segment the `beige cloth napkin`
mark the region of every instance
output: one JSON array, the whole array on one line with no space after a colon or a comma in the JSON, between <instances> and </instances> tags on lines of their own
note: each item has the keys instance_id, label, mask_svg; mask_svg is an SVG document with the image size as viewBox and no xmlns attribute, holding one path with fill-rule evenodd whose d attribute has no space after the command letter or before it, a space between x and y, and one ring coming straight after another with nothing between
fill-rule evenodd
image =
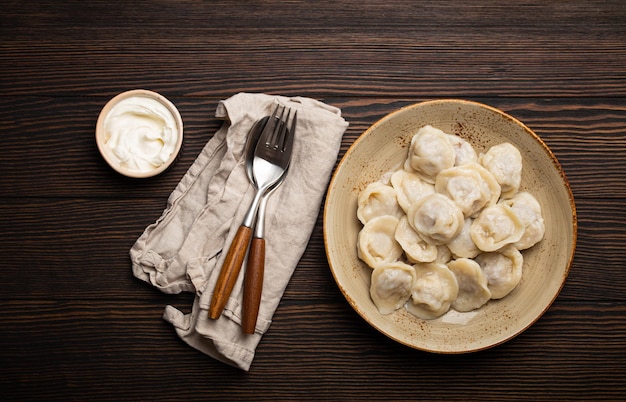
<instances>
[{"instance_id":1,"label":"beige cloth napkin","mask_svg":"<svg viewBox=\"0 0 626 402\"><path fill-rule=\"evenodd\" d=\"M163 318L174 325L179 336L191 346L217 359L245 370L249 370L257 346L267 329L292 274L305 249L318 216L322 200L348 123L342 118L340 109L309 98L240 93L220 102L215 115L225 122L209 141L169 198L162 216L145 230L130 250L133 272L136 277L150 283L165 293L194 292L196 296L191 313L186 314L171 305L166 307ZM267 205L266 228L266 263L263 291L255 335L244 335L240 327L244 266L221 318L214 320L208 319L208 308L213 290L228 248L252 200L255 190L248 180L245 169L244 148L248 132L256 121L272 112L277 102L298 110L298 124L290 169L283 184L274 192Z\"/></svg>"}]
</instances>

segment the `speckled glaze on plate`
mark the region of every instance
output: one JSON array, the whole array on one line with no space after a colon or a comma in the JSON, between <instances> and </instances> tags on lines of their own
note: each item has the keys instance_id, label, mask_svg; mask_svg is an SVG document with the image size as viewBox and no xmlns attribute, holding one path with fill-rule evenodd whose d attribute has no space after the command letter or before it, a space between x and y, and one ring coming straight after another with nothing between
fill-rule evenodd
<instances>
[{"instance_id":1,"label":"speckled glaze on plate","mask_svg":"<svg viewBox=\"0 0 626 402\"><path fill-rule=\"evenodd\" d=\"M348 150L337 167L330 184L324 211L324 238L327 257L336 283L348 302L360 316L380 332L400 343L417 349L439 353L464 353L482 350L503 343L521 333L541 317L558 295L568 274L573 258L576 243L577 227L576 209L570 186L558 161L545 143L531 130L518 120L490 106L463 100L434 100L411 105L388 115L377 122L361 135ZM546 227L545 238L533 248L523 251L524 259L523 277L517 288L504 299L490 301L480 309L467 313L458 313L452 310L438 319L422 320L401 309L389 315L381 315L371 300L369 293L371 269L357 258L357 236L362 226L356 216L358 194L368 184L379 179L385 173L396 169L406 158L411 138L419 128L427 124L468 140L479 153L498 143L509 142L518 148L523 156L522 190L530 191L541 204Z\"/></svg>"}]
</instances>

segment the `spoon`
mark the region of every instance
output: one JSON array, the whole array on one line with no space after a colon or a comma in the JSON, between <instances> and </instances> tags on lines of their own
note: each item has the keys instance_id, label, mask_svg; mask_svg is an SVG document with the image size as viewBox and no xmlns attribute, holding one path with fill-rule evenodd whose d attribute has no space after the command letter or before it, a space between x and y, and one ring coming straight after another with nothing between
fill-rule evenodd
<instances>
[{"instance_id":1,"label":"spoon","mask_svg":"<svg viewBox=\"0 0 626 402\"><path fill-rule=\"evenodd\" d=\"M256 189L256 194L228 250L214 289L208 313L210 319L218 319L222 313L235 284L251 239L252 231L260 204L270 188L281 183L284 178L290 161L294 137L283 122L285 110L289 110L286 117L287 122L291 116L291 111L284 106L281 112L277 115L280 109L278 104L274 112L261 130L261 124L255 124L247 135L256 137L259 132L251 163L247 152L245 156L246 164L252 163L252 181ZM296 117L294 114L292 124L292 132L296 122ZM250 168L247 164L246 169Z\"/></svg>"},{"instance_id":2,"label":"spoon","mask_svg":"<svg viewBox=\"0 0 626 402\"><path fill-rule=\"evenodd\" d=\"M244 333L253 335L256 325L262 292L264 276L265 256L265 241L264 237L265 221L265 213L268 200L278 185L278 183L269 188L261 199L254 226L254 230L248 254L244 279L244 288L242 312L242 328ZM246 143L245 152L246 170L249 179L254 185L253 166L254 152L262 127L266 124L270 117L265 117L258 122L256 127L252 129ZM282 121L278 120L279 124L283 124Z\"/></svg>"}]
</instances>

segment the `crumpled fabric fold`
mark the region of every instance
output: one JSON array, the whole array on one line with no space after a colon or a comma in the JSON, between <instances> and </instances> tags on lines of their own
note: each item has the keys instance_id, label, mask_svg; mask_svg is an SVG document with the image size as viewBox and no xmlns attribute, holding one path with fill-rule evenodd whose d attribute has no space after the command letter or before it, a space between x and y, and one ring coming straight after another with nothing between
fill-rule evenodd
<instances>
[{"instance_id":1,"label":"crumpled fabric fold","mask_svg":"<svg viewBox=\"0 0 626 402\"><path fill-rule=\"evenodd\" d=\"M309 241L348 123L342 118L340 109L310 98L275 96L264 94L240 93L218 103L216 117L224 120L222 127L214 134L167 200L166 208L156 222L148 226L130 250L133 274L165 293L193 292L196 296L190 313L186 314L173 306L166 306L163 318L174 326L176 332L187 344L216 359L246 371L250 369L257 345L268 328L285 289ZM240 330L244 267L241 272L221 317L215 321L208 318L208 309L215 284L228 248L254 196L255 189L246 176L244 149L249 130L258 119L271 114L277 103L298 110L298 123L290 168L282 185L276 189L268 202L265 233L266 253L263 290L255 334L247 335Z\"/></svg>"}]
</instances>

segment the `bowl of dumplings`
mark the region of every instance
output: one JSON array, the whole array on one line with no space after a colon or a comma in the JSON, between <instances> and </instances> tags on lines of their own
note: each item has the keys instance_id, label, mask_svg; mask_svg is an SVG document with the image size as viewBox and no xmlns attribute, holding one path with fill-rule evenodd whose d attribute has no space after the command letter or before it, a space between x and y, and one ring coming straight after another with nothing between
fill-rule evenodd
<instances>
[{"instance_id":1,"label":"bowl of dumplings","mask_svg":"<svg viewBox=\"0 0 626 402\"><path fill-rule=\"evenodd\" d=\"M416 349L437 353L465 353L479 351L504 343L522 333L545 313L557 297L567 277L575 251L577 231L576 209L572 192L562 167L549 147L529 128L513 117L491 106L465 100L443 99L410 105L384 117L364 132L350 147L336 168L330 183L324 209L324 242L331 272L340 290L354 310L374 328L395 341Z\"/></svg>"}]
</instances>

